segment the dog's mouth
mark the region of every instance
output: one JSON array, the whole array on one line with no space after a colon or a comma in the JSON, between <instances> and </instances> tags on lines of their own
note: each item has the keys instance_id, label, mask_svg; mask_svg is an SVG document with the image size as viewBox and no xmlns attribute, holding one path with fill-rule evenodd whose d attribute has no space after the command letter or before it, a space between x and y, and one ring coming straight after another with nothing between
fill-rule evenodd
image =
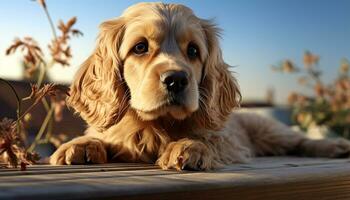
<instances>
[{"instance_id":1,"label":"dog's mouth","mask_svg":"<svg viewBox=\"0 0 350 200\"><path fill-rule=\"evenodd\" d=\"M148 121L150 120L154 120L162 116L169 116L177 120L183 120L194 112L194 110L192 110L185 105L180 102L172 102L168 101L161 104L155 108L148 110L139 109L135 108L134 109L139 116L144 120Z\"/></svg>"}]
</instances>

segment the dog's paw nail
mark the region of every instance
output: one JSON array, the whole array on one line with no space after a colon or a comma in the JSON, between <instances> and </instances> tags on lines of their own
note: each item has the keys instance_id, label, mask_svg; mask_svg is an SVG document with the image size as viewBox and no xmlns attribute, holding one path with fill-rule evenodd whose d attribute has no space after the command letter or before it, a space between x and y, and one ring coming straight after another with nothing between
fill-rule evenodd
<instances>
[{"instance_id":1,"label":"dog's paw nail","mask_svg":"<svg viewBox=\"0 0 350 200\"><path fill-rule=\"evenodd\" d=\"M186 165L182 165L181 170L184 170L186 167Z\"/></svg>"}]
</instances>

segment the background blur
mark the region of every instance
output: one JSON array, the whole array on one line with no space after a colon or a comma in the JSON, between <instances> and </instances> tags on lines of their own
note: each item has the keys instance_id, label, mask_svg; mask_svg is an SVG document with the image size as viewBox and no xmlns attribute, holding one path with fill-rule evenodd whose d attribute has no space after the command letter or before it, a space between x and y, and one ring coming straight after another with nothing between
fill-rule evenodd
<instances>
[{"instance_id":1,"label":"background blur","mask_svg":"<svg viewBox=\"0 0 350 200\"><path fill-rule=\"evenodd\" d=\"M248 0L205 1L187 0L189 1L175 1L188 6L201 18L214 18L217 23L223 30L221 43L225 61L233 67L241 87L244 101L265 100L268 94L274 91L275 101L279 104L285 104L287 96L291 90L300 90L294 75L282 75L272 72L271 65L276 65L286 58L296 61L296 65L302 65L302 57L305 50L310 50L321 57L321 67L325 81L333 80L337 75L337 69L341 58L350 58L350 0L311 0L307 1L301 0ZM54 66L49 72L49 79L58 82L69 83L81 63L88 57L95 45L95 41L98 31L98 25L103 21L120 15L124 9L139 1L87 0L66 0L54 1L46 0L55 25L59 19L66 21L73 16L77 16L78 20L75 26L83 32L84 36L72 40L71 44L73 57L70 67ZM0 7L0 77L12 80L20 80L23 76L23 69L21 65L21 54L17 53L13 56L5 56L5 50L13 41L14 37L32 36L38 40L40 46L48 56L47 45L53 37L48 29L49 25L42 9L36 2L25 0L3 0Z\"/></svg>"}]
</instances>

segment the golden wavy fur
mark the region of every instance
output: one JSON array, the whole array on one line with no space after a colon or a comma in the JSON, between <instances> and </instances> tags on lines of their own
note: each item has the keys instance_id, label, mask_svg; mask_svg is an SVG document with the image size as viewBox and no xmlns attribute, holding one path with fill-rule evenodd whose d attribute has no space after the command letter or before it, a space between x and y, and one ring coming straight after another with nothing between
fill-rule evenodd
<instances>
[{"instance_id":1,"label":"golden wavy fur","mask_svg":"<svg viewBox=\"0 0 350 200\"><path fill-rule=\"evenodd\" d=\"M76 110L89 125L86 135L75 139L61 146L51 157L51 164L103 163L116 161L156 163L164 169L174 168L178 170L187 169L203 170L216 168L227 164L247 161L253 156L294 154L312 156L338 157L348 155L350 148L349 142L342 140L310 140L279 123L256 115L238 112L231 112L233 108L238 107L241 96L235 79L230 72L222 57L218 39L219 31L213 22L196 17L190 9L182 5L157 3L141 3L130 7L118 18L101 23L97 47L92 54L83 64L77 74L71 87L71 94L67 103ZM168 77L174 78L167 82Z\"/></svg>"}]
</instances>

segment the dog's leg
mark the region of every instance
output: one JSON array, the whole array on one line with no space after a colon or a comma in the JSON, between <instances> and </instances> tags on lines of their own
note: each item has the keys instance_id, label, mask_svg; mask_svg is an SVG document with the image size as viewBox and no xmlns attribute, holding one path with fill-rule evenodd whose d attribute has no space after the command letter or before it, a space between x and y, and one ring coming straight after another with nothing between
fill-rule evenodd
<instances>
[{"instance_id":1,"label":"dog's leg","mask_svg":"<svg viewBox=\"0 0 350 200\"><path fill-rule=\"evenodd\" d=\"M291 130L290 128L279 122L253 114L243 113L238 113L233 117L247 133L254 152L257 156L276 155L294 155L316 157L328 157L332 158L343 157L349 157L350 153L350 141L341 138L337 139L325 139L315 140L309 139L302 133Z\"/></svg>"},{"instance_id":2,"label":"dog's leg","mask_svg":"<svg viewBox=\"0 0 350 200\"><path fill-rule=\"evenodd\" d=\"M107 162L107 155L105 147L101 140L90 136L82 136L74 139L60 146L56 151L50 158L50 164L57 165L61 165L68 164L66 165L75 164L81 164L90 163L101 164Z\"/></svg>"}]
</instances>

